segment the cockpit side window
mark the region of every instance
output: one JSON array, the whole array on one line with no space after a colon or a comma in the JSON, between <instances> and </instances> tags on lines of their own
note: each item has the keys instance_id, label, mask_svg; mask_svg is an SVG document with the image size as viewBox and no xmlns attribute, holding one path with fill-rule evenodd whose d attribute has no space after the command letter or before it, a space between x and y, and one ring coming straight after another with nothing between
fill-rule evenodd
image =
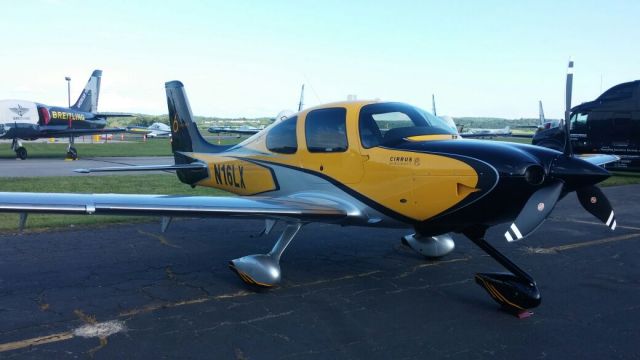
<instances>
[{"instance_id":1,"label":"cockpit side window","mask_svg":"<svg viewBox=\"0 0 640 360\"><path fill-rule=\"evenodd\" d=\"M297 150L297 141L296 132L297 116L295 116L284 120L282 120L279 124L275 124L268 132L266 138L266 146L268 150L278 153L287 154L294 154Z\"/></svg>"},{"instance_id":2,"label":"cockpit side window","mask_svg":"<svg viewBox=\"0 0 640 360\"><path fill-rule=\"evenodd\" d=\"M346 132L346 108L327 108L310 111L307 115L305 122L305 133L308 151L311 152L345 152L348 148L348 144Z\"/></svg>"}]
</instances>

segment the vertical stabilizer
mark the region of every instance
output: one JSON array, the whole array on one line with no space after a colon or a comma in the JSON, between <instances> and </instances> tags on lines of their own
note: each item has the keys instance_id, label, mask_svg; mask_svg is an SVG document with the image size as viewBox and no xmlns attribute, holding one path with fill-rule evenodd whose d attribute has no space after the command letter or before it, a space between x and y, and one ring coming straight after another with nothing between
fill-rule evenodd
<instances>
[{"instance_id":1,"label":"vertical stabilizer","mask_svg":"<svg viewBox=\"0 0 640 360\"><path fill-rule=\"evenodd\" d=\"M539 100L539 125L542 126L543 126L546 121L545 119L542 102L543 101Z\"/></svg>"},{"instance_id":2,"label":"vertical stabilizer","mask_svg":"<svg viewBox=\"0 0 640 360\"><path fill-rule=\"evenodd\" d=\"M101 80L102 72L101 70L94 70L85 87L75 103L71 108L86 112L96 113L97 111L100 88L100 84Z\"/></svg>"},{"instance_id":3,"label":"vertical stabilizer","mask_svg":"<svg viewBox=\"0 0 640 360\"><path fill-rule=\"evenodd\" d=\"M193 117L189 102L183 84L179 81L170 81L165 84L170 124L172 136L172 150L174 153L176 163L182 163L184 162L176 152L186 152L215 153L223 151L231 146L217 146L210 143L205 140L200 133L195 122L193 121Z\"/></svg>"}]
</instances>

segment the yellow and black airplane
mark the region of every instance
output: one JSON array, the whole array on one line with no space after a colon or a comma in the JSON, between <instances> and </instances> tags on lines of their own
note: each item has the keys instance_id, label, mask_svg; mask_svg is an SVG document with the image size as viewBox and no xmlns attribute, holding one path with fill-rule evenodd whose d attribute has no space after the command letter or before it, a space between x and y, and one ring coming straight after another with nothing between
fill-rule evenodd
<instances>
[{"instance_id":1,"label":"yellow and black airplane","mask_svg":"<svg viewBox=\"0 0 640 360\"><path fill-rule=\"evenodd\" d=\"M82 172L148 170L175 170L182 183L223 189L241 196L231 197L98 194L0 193L0 211L26 213L118 214L164 216L163 231L172 216L238 217L266 219L265 232L269 232L278 221L286 224L281 236L269 254L247 256L230 261L230 267L248 284L268 287L277 285L281 279L280 256L305 223L320 222L358 226L412 228L416 233L403 238L407 245L428 257L441 257L455 249L450 233L462 233L511 272L476 274L476 281L505 309L517 314L539 305L541 298L534 279L484 240L486 228L499 223L513 222L505 237L510 242L526 237L541 224L561 197L575 190L585 209L614 229L616 224L610 204L595 184L609 177L609 173L598 165L616 157L590 157L586 161L565 153L536 146L460 139L444 121L418 108L403 103L370 101L338 102L303 110L283 120L277 121L259 133L234 146L216 146L205 141L197 129L182 83L172 80L166 86L175 164L162 166L122 167L78 170Z\"/></svg>"}]
</instances>

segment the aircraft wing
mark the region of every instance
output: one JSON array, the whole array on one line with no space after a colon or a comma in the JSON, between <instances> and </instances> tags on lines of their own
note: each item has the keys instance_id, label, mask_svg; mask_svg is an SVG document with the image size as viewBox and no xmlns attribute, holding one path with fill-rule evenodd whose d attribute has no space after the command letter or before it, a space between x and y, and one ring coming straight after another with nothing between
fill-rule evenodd
<instances>
[{"instance_id":1,"label":"aircraft wing","mask_svg":"<svg viewBox=\"0 0 640 360\"><path fill-rule=\"evenodd\" d=\"M216 134L223 133L235 134L244 135L250 135L255 134L261 131L263 129L238 129L224 128L210 127L209 129L208 127L208 132Z\"/></svg>"},{"instance_id":2,"label":"aircraft wing","mask_svg":"<svg viewBox=\"0 0 640 360\"><path fill-rule=\"evenodd\" d=\"M98 117L106 118L111 117L134 117L137 115L135 114L130 113L112 112L99 112L94 114Z\"/></svg>"},{"instance_id":3,"label":"aircraft wing","mask_svg":"<svg viewBox=\"0 0 640 360\"><path fill-rule=\"evenodd\" d=\"M72 128L60 129L46 129L41 127L41 137L65 137L74 136L93 135L97 135L119 133L126 132L126 128L113 128L91 129L76 129Z\"/></svg>"},{"instance_id":4,"label":"aircraft wing","mask_svg":"<svg viewBox=\"0 0 640 360\"><path fill-rule=\"evenodd\" d=\"M575 156L583 160L599 166L618 161L621 159L617 155L601 154L575 154Z\"/></svg>"},{"instance_id":5,"label":"aircraft wing","mask_svg":"<svg viewBox=\"0 0 640 360\"><path fill-rule=\"evenodd\" d=\"M322 202L306 199L255 197L221 197L195 196L119 194L30 193L10 192L0 192L0 212L77 214L128 215L203 217L232 217L286 219L329 222L347 218L347 210L342 208L336 203Z\"/></svg>"}]
</instances>

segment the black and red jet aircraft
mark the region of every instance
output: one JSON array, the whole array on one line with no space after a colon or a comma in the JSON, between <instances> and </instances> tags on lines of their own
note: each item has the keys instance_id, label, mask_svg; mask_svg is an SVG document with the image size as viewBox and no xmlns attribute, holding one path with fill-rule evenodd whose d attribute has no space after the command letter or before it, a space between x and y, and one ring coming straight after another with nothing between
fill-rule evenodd
<instances>
[{"instance_id":1,"label":"black and red jet aircraft","mask_svg":"<svg viewBox=\"0 0 640 360\"><path fill-rule=\"evenodd\" d=\"M77 151L74 146L74 136L125 132L125 128L105 128L107 117L127 117L133 115L124 113L101 113L97 111L102 70L94 70L86 85L74 105L69 107L63 107L51 106L35 102L22 100L0 100L0 139L12 139L12 149L16 152L16 156L23 160L27 158L27 151L20 140L34 140L40 138L66 137L70 139L66 158L77 159Z\"/></svg>"}]
</instances>

